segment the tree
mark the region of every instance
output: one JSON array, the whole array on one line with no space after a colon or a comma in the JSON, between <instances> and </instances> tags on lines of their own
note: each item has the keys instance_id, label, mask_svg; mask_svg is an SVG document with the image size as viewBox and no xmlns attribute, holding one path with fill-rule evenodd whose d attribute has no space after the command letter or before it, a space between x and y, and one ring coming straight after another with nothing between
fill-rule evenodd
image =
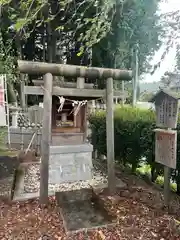
<instances>
[{"instance_id":1,"label":"tree","mask_svg":"<svg viewBox=\"0 0 180 240\"><path fill-rule=\"evenodd\" d=\"M176 58L176 65L173 72L168 72L167 70L161 78L161 83L162 83L164 87L169 88L173 88L175 90L179 90L180 84L180 49L177 48L179 48L177 45Z\"/></svg>"},{"instance_id":2,"label":"tree","mask_svg":"<svg viewBox=\"0 0 180 240\"><path fill-rule=\"evenodd\" d=\"M174 71L176 72L165 72L164 76L161 77L161 81L163 85L165 88L169 88L174 86L174 87L178 85L180 82L180 72Z\"/></svg>"},{"instance_id":3,"label":"tree","mask_svg":"<svg viewBox=\"0 0 180 240\"><path fill-rule=\"evenodd\" d=\"M36 0L32 1L0 0L3 7L2 16L2 20L0 24L5 44L9 39L13 39L12 43L13 55L20 58L19 53L23 59L32 60L62 62L65 57L68 64L86 65L90 65L102 67L130 68L134 68L133 50L135 45L139 43L139 57L140 73L148 69L149 65L148 59L159 47L161 43L158 38L158 34L162 32L161 26L158 25L159 18L156 13L160 0L149 1L147 0L142 1L132 0L110 0L102 1L98 0L78 1L69 1L65 0L61 1L42 1ZM32 79L36 76L29 76L29 84L32 84ZM98 82L99 87L104 87L104 82ZM13 25L14 35L9 31Z\"/></svg>"},{"instance_id":4,"label":"tree","mask_svg":"<svg viewBox=\"0 0 180 240\"><path fill-rule=\"evenodd\" d=\"M7 42L6 47L3 42L1 32L0 35L0 74L6 74L8 80L7 84L8 94L8 99L10 103L17 103L17 97L15 92L14 89L13 91L15 82L17 82L17 78L15 74L14 67L14 59L10 54L11 49L11 45L8 43Z\"/></svg>"},{"instance_id":5,"label":"tree","mask_svg":"<svg viewBox=\"0 0 180 240\"><path fill-rule=\"evenodd\" d=\"M152 74L160 67L164 59L170 50L173 46L174 44L176 47L176 55L177 65L179 65L180 57L180 43L179 45L180 39L180 10L175 10L177 11L174 11L163 14L160 15L161 22L160 23L163 29L163 34L160 35L161 38L165 47L165 49L162 55L161 56L160 61L157 62L153 67Z\"/></svg>"},{"instance_id":6,"label":"tree","mask_svg":"<svg viewBox=\"0 0 180 240\"><path fill-rule=\"evenodd\" d=\"M154 94L151 92L144 91L141 95L140 97L140 101L144 102L148 102L151 98L152 100L152 98Z\"/></svg>"},{"instance_id":7,"label":"tree","mask_svg":"<svg viewBox=\"0 0 180 240\"><path fill-rule=\"evenodd\" d=\"M143 1L117 0L110 0L102 1L98 0L78 1L63 1L55 3L52 1L42 1L36 0L23 2L25 1L5 0L1 0L3 7L3 19L8 17L7 25L14 24L14 29L28 39L32 36L32 32L37 31L37 34L44 35L44 26L50 31L51 39L55 39L62 44L60 45L66 48L66 56L69 49L76 54L75 58L83 60L79 57L85 53L90 51L93 46L95 46L93 59L98 59L97 66L102 65L107 65L112 68L116 63L116 67L126 67L130 68L131 64L131 51L136 43L139 42L140 48L140 65L142 70L147 65L147 61L144 61L148 55L150 55L159 47L158 34L161 29L157 24L158 22L158 17L156 14L157 7L160 0L157 0L150 3L148 0ZM100 56L96 58L96 50L100 48L103 54L107 56L106 61L101 59ZM68 60L74 61L71 55ZM39 36L38 39L43 38Z\"/></svg>"},{"instance_id":8,"label":"tree","mask_svg":"<svg viewBox=\"0 0 180 240\"><path fill-rule=\"evenodd\" d=\"M42 30L41 34L45 34L49 43L56 40L60 40L62 45L66 47L66 51L73 48L75 52L78 44L78 56L83 55L84 51L92 47L92 45L100 41L106 34L110 29L110 24L113 17L113 9L116 1L111 0L107 0L104 2L93 0L83 1L66 1L66 0L58 2L50 1L41 1L37 0L31 1L18 1L17 4L15 0L0 0L3 4L4 10L4 16L8 14L10 18L10 22L14 24L14 28L16 32L23 34L23 37L29 38L31 33L36 29ZM53 51L51 48L51 53ZM45 27L46 29L46 34L45 31Z\"/></svg>"},{"instance_id":9,"label":"tree","mask_svg":"<svg viewBox=\"0 0 180 240\"><path fill-rule=\"evenodd\" d=\"M115 65L119 68L131 68L132 60L134 63L134 58L132 59L132 51L134 50L137 43L139 44L139 57L140 73L148 69L149 65L149 61L148 57L152 56L156 50L160 48L161 42L159 36L163 30L159 24L159 17L156 13L158 6L159 1L150 1L146 0L142 1L133 1L127 0L122 4L120 3L116 5L116 10L114 18L112 23L112 27L106 38L102 39L103 40L93 47L97 50L93 52L94 56L94 62L101 60L100 65L105 66L114 67Z\"/></svg>"},{"instance_id":10,"label":"tree","mask_svg":"<svg viewBox=\"0 0 180 240\"><path fill-rule=\"evenodd\" d=\"M27 60L49 61L56 62L62 62L63 58L67 58L67 64L88 65L89 63L91 49L93 45L101 40L107 33L110 29L110 25L113 17L113 12L115 1L107 0L104 2L94 0L82 1L77 0L75 1L42 1L36 0L32 1L0 0L1 8L1 19L0 24L3 42L6 50L7 46L7 42L11 49L10 54L14 59L21 58ZM29 76L28 83L32 85L32 79L37 76Z\"/></svg>"},{"instance_id":11,"label":"tree","mask_svg":"<svg viewBox=\"0 0 180 240\"><path fill-rule=\"evenodd\" d=\"M159 49L161 45L161 41L159 39L159 35L163 35L163 30L159 22L159 17L156 13L160 1L150 1L146 0L142 1L135 1L127 0L122 4L120 3L116 5L116 10L115 15L113 19L111 30L106 37L101 40L98 44L94 45L93 50L93 62L92 60L94 66L98 65L102 67L123 68L128 68L135 69L135 49L138 42L139 48L139 75L143 72L148 71L150 67L149 60L153 55L155 51Z\"/></svg>"}]
</instances>

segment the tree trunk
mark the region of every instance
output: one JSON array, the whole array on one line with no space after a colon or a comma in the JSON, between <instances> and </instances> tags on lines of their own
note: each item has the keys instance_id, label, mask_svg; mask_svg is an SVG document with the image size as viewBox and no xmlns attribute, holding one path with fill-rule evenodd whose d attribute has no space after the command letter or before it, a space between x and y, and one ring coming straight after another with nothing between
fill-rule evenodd
<instances>
[{"instance_id":1,"label":"tree trunk","mask_svg":"<svg viewBox=\"0 0 180 240\"><path fill-rule=\"evenodd\" d=\"M155 164L154 162L151 166L151 181L154 182L155 182L157 178L157 174Z\"/></svg>"},{"instance_id":2,"label":"tree trunk","mask_svg":"<svg viewBox=\"0 0 180 240\"><path fill-rule=\"evenodd\" d=\"M47 61L50 63L52 63L53 58L52 60L53 54L53 48L51 40L52 40L51 30L51 26L50 22L48 22L46 27L48 28L46 28L47 34Z\"/></svg>"},{"instance_id":3,"label":"tree trunk","mask_svg":"<svg viewBox=\"0 0 180 240\"><path fill-rule=\"evenodd\" d=\"M8 102L11 103L15 103L16 106L17 103L17 98L14 87L13 88L13 84L8 82L7 85L8 98Z\"/></svg>"},{"instance_id":4,"label":"tree trunk","mask_svg":"<svg viewBox=\"0 0 180 240\"><path fill-rule=\"evenodd\" d=\"M135 173L137 168L137 162L134 161L132 164L132 173Z\"/></svg>"}]
</instances>

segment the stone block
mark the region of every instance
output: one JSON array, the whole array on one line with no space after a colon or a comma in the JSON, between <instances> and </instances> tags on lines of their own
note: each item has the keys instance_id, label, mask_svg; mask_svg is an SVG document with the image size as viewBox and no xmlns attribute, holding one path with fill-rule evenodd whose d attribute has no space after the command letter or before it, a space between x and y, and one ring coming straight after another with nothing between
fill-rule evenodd
<instances>
[{"instance_id":1,"label":"stone block","mask_svg":"<svg viewBox=\"0 0 180 240\"><path fill-rule=\"evenodd\" d=\"M61 217L63 221L65 229L68 235L76 233L80 231L85 231L99 228L103 227L114 226L114 223L116 223L116 217L112 216L108 213L106 209L103 201L90 189L81 189L79 190L60 192L56 193L56 199L59 206Z\"/></svg>"},{"instance_id":2,"label":"stone block","mask_svg":"<svg viewBox=\"0 0 180 240\"><path fill-rule=\"evenodd\" d=\"M84 180L90 180L92 177L92 152L93 148L92 145L88 144L80 144L82 145L60 146L51 146L50 149L49 173L49 183L53 184L58 183L70 182Z\"/></svg>"}]
</instances>

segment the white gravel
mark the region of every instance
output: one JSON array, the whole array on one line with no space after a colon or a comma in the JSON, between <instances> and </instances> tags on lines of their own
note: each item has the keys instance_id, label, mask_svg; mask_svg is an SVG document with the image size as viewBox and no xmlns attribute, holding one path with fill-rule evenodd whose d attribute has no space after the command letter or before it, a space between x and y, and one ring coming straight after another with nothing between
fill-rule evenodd
<instances>
[{"instance_id":1,"label":"white gravel","mask_svg":"<svg viewBox=\"0 0 180 240\"><path fill-rule=\"evenodd\" d=\"M74 190L82 188L89 188L91 184L91 186L92 186L100 184L107 184L107 177L103 175L100 171L94 169L93 172L93 179L88 181L80 181L71 183L57 184L49 184L49 192L66 191L70 190ZM30 165L28 169L26 170L24 182L24 192L27 193L32 193L37 192L39 191L40 183L40 165L38 164L33 164L35 165Z\"/></svg>"}]
</instances>

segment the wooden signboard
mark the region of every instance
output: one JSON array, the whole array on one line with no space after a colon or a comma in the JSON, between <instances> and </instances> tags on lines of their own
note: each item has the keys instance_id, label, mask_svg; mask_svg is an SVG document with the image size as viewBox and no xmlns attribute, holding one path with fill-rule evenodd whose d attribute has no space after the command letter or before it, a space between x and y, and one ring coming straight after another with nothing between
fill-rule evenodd
<instances>
[{"instance_id":1,"label":"wooden signboard","mask_svg":"<svg viewBox=\"0 0 180 240\"><path fill-rule=\"evenodd\" d=\"M155 103L156 113L156 122L157 126L161 127L172 128L176 128L177 124L178 112L178 102L177 100L172 98L168 96L166 96L161 102L160 104Z\"/></svg>"},{"instance_id":2,"label":"wooden signboard","mask_svg":"<svg viewBox=\"0 0 180 240\"><path fill-rule=\"evenodd\" d=\"M163 165L173 169L176 169L176 160L177 142L177 132L173 130L167 130L159 129L155 129L155 161Z\"/></svg>"}]
</instances>

